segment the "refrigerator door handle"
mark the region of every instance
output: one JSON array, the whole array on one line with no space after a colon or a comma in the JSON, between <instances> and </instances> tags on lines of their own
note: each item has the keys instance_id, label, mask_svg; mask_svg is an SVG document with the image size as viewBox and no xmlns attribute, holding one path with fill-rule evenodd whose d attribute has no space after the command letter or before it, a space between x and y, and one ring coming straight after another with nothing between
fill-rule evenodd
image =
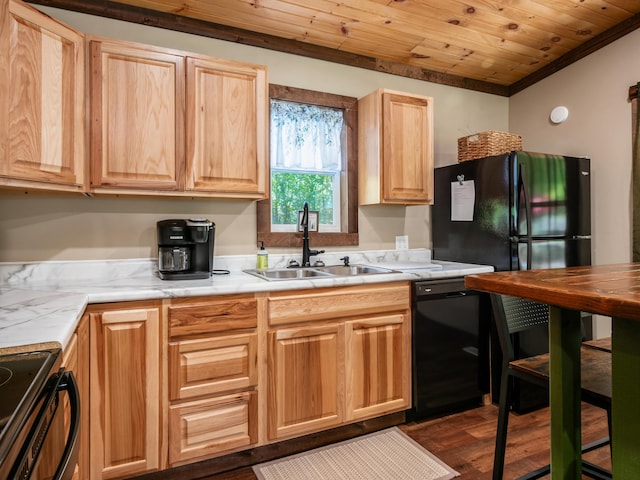
<instances>
[{"instance_id":1,"label":"refrigerator door handle","mask_svg":"<svg viewBox=\"0 0 640 480\"><path fill-rule=\"evenodd\" d=\"M519 183L523 194L525 211L525 217L527 232L525 237L527 245L527 270L531 270L532 258L532 221L530 197L529 197L527 184L526 171L524 164L519 164Z\"/></svg>"}]
</instances>

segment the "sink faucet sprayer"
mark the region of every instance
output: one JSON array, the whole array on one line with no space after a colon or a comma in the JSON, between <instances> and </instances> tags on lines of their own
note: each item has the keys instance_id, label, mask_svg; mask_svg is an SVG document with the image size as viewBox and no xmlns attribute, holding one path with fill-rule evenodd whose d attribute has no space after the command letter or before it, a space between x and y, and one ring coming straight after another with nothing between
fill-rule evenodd
<instances>
[{"instance_id":1,"label":"sink faucet sprayer","mask_svg":"<svg viewBox=\"0 0 640 480\"><path fill-rule=\"evenodd\" d=\"M301 225L303 228L303 235L302 258L302 267L310 267L310 257L318 255L325 252L324 250L310 250L309 244L308 229L308 221L309 213L308 202L304 202L303 215L301 221Z\"/></svg>"}]
</instances>

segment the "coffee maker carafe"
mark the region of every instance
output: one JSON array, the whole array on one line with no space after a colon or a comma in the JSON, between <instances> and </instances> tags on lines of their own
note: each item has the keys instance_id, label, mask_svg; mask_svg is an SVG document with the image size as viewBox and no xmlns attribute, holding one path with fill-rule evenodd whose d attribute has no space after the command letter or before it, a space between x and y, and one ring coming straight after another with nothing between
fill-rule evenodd
<instances>
[{"instance_id":1,"label":"coffee maker carafe","mask_svg":"<svg viewBox=\"0 0 640 480\"><path fill-rule=\"evenodd\" d=\"M215 231L215 224L207 219L196 218L192 219L170 219L157 222L158 254L158 269L160 278L166 280L189 279L202 279L209 278L212 272Z\"/></svg>"}]
</instances>

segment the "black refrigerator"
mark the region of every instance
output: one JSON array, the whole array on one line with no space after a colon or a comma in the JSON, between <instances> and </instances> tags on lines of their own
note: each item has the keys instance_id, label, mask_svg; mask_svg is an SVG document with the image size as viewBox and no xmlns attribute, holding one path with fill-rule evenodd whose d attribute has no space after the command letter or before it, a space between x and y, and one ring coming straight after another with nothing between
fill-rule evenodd
<instances>
[{"instance_id":1,"label":"black refrigerator","mask_svg":"<svg viewBox=\"0 0 640 480\"><path fill-rule=\"evenodd\" d=\"M553 268L591 264L590 187L590 159L520 151L515 151L508 154L473 160L435 169L432 220L433 259L490 265L498 271ZM546 391L523 384L514 386L513 410L522 412L541 406L547 399ZM522 356L548 352L548 337L546 329L525 334L514 340ZM497 399L500 375L499 347L496 341L493 347L493 396ZM591 337L591 318L584 317L585 338Z\"/></svg>"}]
</instances>

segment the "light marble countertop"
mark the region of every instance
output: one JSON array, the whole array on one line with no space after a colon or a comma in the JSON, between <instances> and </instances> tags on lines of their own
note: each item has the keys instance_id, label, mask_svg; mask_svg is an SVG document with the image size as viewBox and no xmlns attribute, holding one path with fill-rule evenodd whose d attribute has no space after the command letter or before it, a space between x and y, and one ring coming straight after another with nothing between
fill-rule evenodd
<instances>
[{"instance_id":1,"label":"light marble countertop","mask_svg":"<svg viewBox=\"0 0 640 480\"><path fill-rule=\"evenodd\" d=\"M255 267L255 256L238 256L216 257L214 268L229 270L229 274L215 275L205 280L161 280L157 275L157 262L150 259L65 262L19 263L0 264L0 355L8 349L26 345L57 344L65 348L88 304L169 298L259 292L353 285L394 281L447 278L494 271L490 266L431 261L430 251L425 248L403 251L346 252L322 255L326 265L341 264L340 257L349 255L351 264L377 265L404 269L395 273L347 277L330 277L299 280L269 281L258 278L242 271ZM270 256L270 268L284 267L292 255Z\"/></svg>"}]
</instances>

